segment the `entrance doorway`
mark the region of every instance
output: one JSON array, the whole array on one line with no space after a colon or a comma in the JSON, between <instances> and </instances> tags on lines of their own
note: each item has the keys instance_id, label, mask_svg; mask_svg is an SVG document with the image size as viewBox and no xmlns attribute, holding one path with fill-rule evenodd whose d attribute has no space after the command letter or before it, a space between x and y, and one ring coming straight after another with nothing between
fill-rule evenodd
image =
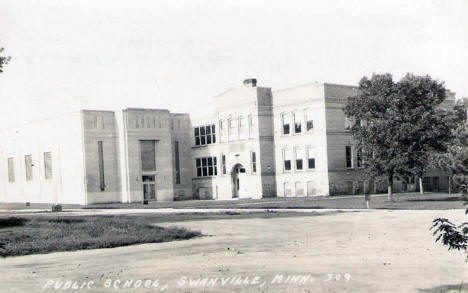
<instances>
[{"instance_id":1,"label":"entrance doorway","mask_svg":"<svg viewBox=\"0 0 468 293\"><path fill-rule=\"evenodd\" d=\"M231 173L232 179L232 186L233 191L232 196L233 198L237 198L246 196L245 179L246 171L244 167L240 164L236 164L233 168Z\"/></svg>"},{"instance_id":2,"label":"entrance doorway","mask_svg":"<svg viewBox=\"0 0 468 293\"><path fill-rule=\"evenodd\" d=\"M439 191L439 177L433 177L432 180L432 187L433 191Z\"/></svg>"},{"instance_id":3,"label":"entrance doorway","mask_svg":"<svg viewBox=\"0 0 468 293\"><path fill-rule=\"evenodd\" d=\"M156 200L156 190L155 175L144 175L142 176L143 188L143 192L144 200Z\"/></svg>"}]
</instances>

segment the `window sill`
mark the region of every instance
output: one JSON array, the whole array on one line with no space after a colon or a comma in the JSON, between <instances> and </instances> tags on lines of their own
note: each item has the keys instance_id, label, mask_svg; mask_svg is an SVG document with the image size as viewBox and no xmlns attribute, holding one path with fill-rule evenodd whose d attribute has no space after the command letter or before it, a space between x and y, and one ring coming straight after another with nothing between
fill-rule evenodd
<instances>
[{"instance_id":1,"label":"window sill","mask_svg":"<svg viewBox=\"0 0 468 293\"><path fill-rule=\"evenodd\" d=\"M283 171L283 173L301 173L314 171L317 169L313 168L315 169L305 169L297 170L297 169L289 171Z\"/></svg>"},{"instance_id":2,"label":"window sill","mask_svg":"<svg viewBox=\"0 0 468 293\"><path fill-rule=\"evenodd\" d=\"M218 176L219 175L214 175L212 176L205 176L201 177L195 176L194 179L208 179L217 178Z\"/></svg>"},{"instance_id":3,"label":"window sill","mask_svg":"<svg viewBox=\"0 0 468 293\"><path fill-rule=\"evenodd\" d=\"M200 145L192 145L192 148L200 148L210 146L218 144L216 143L212 144L214 143L210 144Z\"/></svg>"}]
</instances>

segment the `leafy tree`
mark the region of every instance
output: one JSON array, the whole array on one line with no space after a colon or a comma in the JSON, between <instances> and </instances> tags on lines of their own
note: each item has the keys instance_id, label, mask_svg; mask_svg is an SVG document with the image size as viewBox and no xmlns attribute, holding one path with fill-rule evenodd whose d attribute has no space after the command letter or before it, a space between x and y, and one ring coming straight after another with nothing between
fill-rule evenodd
<instances>
[{"instance_id":1,"label":"leafy tree","mask_svg":"<svg viewBox=\"0 0 468 293\"><path fill-rule=\"evenodd\" d=\"M468 128L467 124L468 114L468 98L458 100L454 108L454 113L453 120L457 127L452 130L452 134L455 139L447 142L447 152L443 153L433 153L430 159L433 167L446 171L449 175L449 184L453 180L465 197L468 193L468 151L467 147L468 141Z\"/></svg>"},{"instance_id":2,"label":"leafy tree","mask_svg":"<svg viewBox=\"0 0 468 293\"><path fill-rule=\"evenodd\" d=\"M361 79L357 96L349 98L344 110L345 114L356 121L352 129L356 147L363 160L363 170L366 177L374 179L381 176L386 176L388 185L388 200L393 201L392 191L394 176L399 175L404 177L413 175L422 176L429 165L429 154L435 152L443 152L447 146L445 142L452 139L450 130L453 126L452 111L440 110L436 108L446 99L446 90L443 84L438 82L427 76L417 76L408 74L395 84L391 75L387 74L374 74L370 79L366 77Z\"/></svg>"},{"instance_id":3,"label":"leafy tree","mask_svg":"<svg viewBox=\"0 0 468 293\"><path fill-rule=\"evenodd\" d=\"M466 200L468 193L468 122L467 118L468 104L468 98L457 103L456 109L461 110L458 112L462 117L462 121L454 131L456 138L453 144L448 148L448 152L444 158L445 167L450 171L461 192ZM434 230L433 235L437 236L436 241L441 241L444 245L448 246L448 249L464 250L468 254L468 222L457 225L445 218L438 218L433 221L432 229ZM468 209L467 207L465 214L468 214Z\"/></svg>"},{"instance_id":4,"label":"leafy tree","mask_svg":"<svg viewBox=\"0 0 468 293\"><path fill-rule=\"evenodd\" d=\"M3 67L11 60L11 57L0 56L0 73L4 72L3 71ZM0 52L1 54L4 50L5 49L0 47Z\"/></svg>"}]
</instances>

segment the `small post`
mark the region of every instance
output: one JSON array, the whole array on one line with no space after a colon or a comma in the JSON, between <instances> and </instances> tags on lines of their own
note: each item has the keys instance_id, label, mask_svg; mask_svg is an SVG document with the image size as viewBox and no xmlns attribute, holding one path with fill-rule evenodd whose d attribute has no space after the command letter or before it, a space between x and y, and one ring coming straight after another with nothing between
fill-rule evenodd
<instances>
[{"instance_id":1,"label":"small post","mask_svg":"<svg viewBox=\"0 0 468 293\"><path fill-rule=\"evenodd\" d=\"M367 209L371 208L370 207L369 203L370 201L370 194L368 193L365 194L365 198Z\"/></svg>"},{"instance_id":2,"label":"small post","mask_svg":"<svg viewBox=\"0 0 468 293\"><path fill-rule=\"evenodd\" d=\"M451 192L451 176L448 176L448 188L449 190L448 191L450 196Z\"/></svg>"}]
</instances>

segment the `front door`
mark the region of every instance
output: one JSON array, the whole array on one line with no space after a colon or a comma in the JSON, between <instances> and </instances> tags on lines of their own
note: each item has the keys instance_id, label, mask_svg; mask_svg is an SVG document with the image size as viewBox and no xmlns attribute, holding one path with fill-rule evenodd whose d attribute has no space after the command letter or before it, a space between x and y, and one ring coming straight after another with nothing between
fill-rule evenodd
<instances>
[{"instance_id":1,"label":"front door","mask_svg":"<svg viewBox=\"0 0 468 293\"><path fill-rule=\"evenodd\" d=\"M245 169L242 165L238 164L233 168L232 175L232 181L233 193L232 197L235 198L244 197L246 196L245 191L245 186L242 185L246 182L243 180L246 172Z\"/></svg>"},{"instance_id":2,"label":"front door","mask_svg":"<svg viewBox=\"0 0 468 293\"><path fill-rule=\"evenodd\" d=\"M144 175L142 176L143 186L143 194L144 200L156 200L156 190L155 175Z\"/></svg>"},{"instance_id":3,"label":"front door","mask_svg":"<svg viewBox=\"0 0 468 293\"><path fill-rule=\"evenodd\" d=\"M423 180L423 187L424 191L432 191L431 177L424 177Z\"/></svg>"}]
</instances>

